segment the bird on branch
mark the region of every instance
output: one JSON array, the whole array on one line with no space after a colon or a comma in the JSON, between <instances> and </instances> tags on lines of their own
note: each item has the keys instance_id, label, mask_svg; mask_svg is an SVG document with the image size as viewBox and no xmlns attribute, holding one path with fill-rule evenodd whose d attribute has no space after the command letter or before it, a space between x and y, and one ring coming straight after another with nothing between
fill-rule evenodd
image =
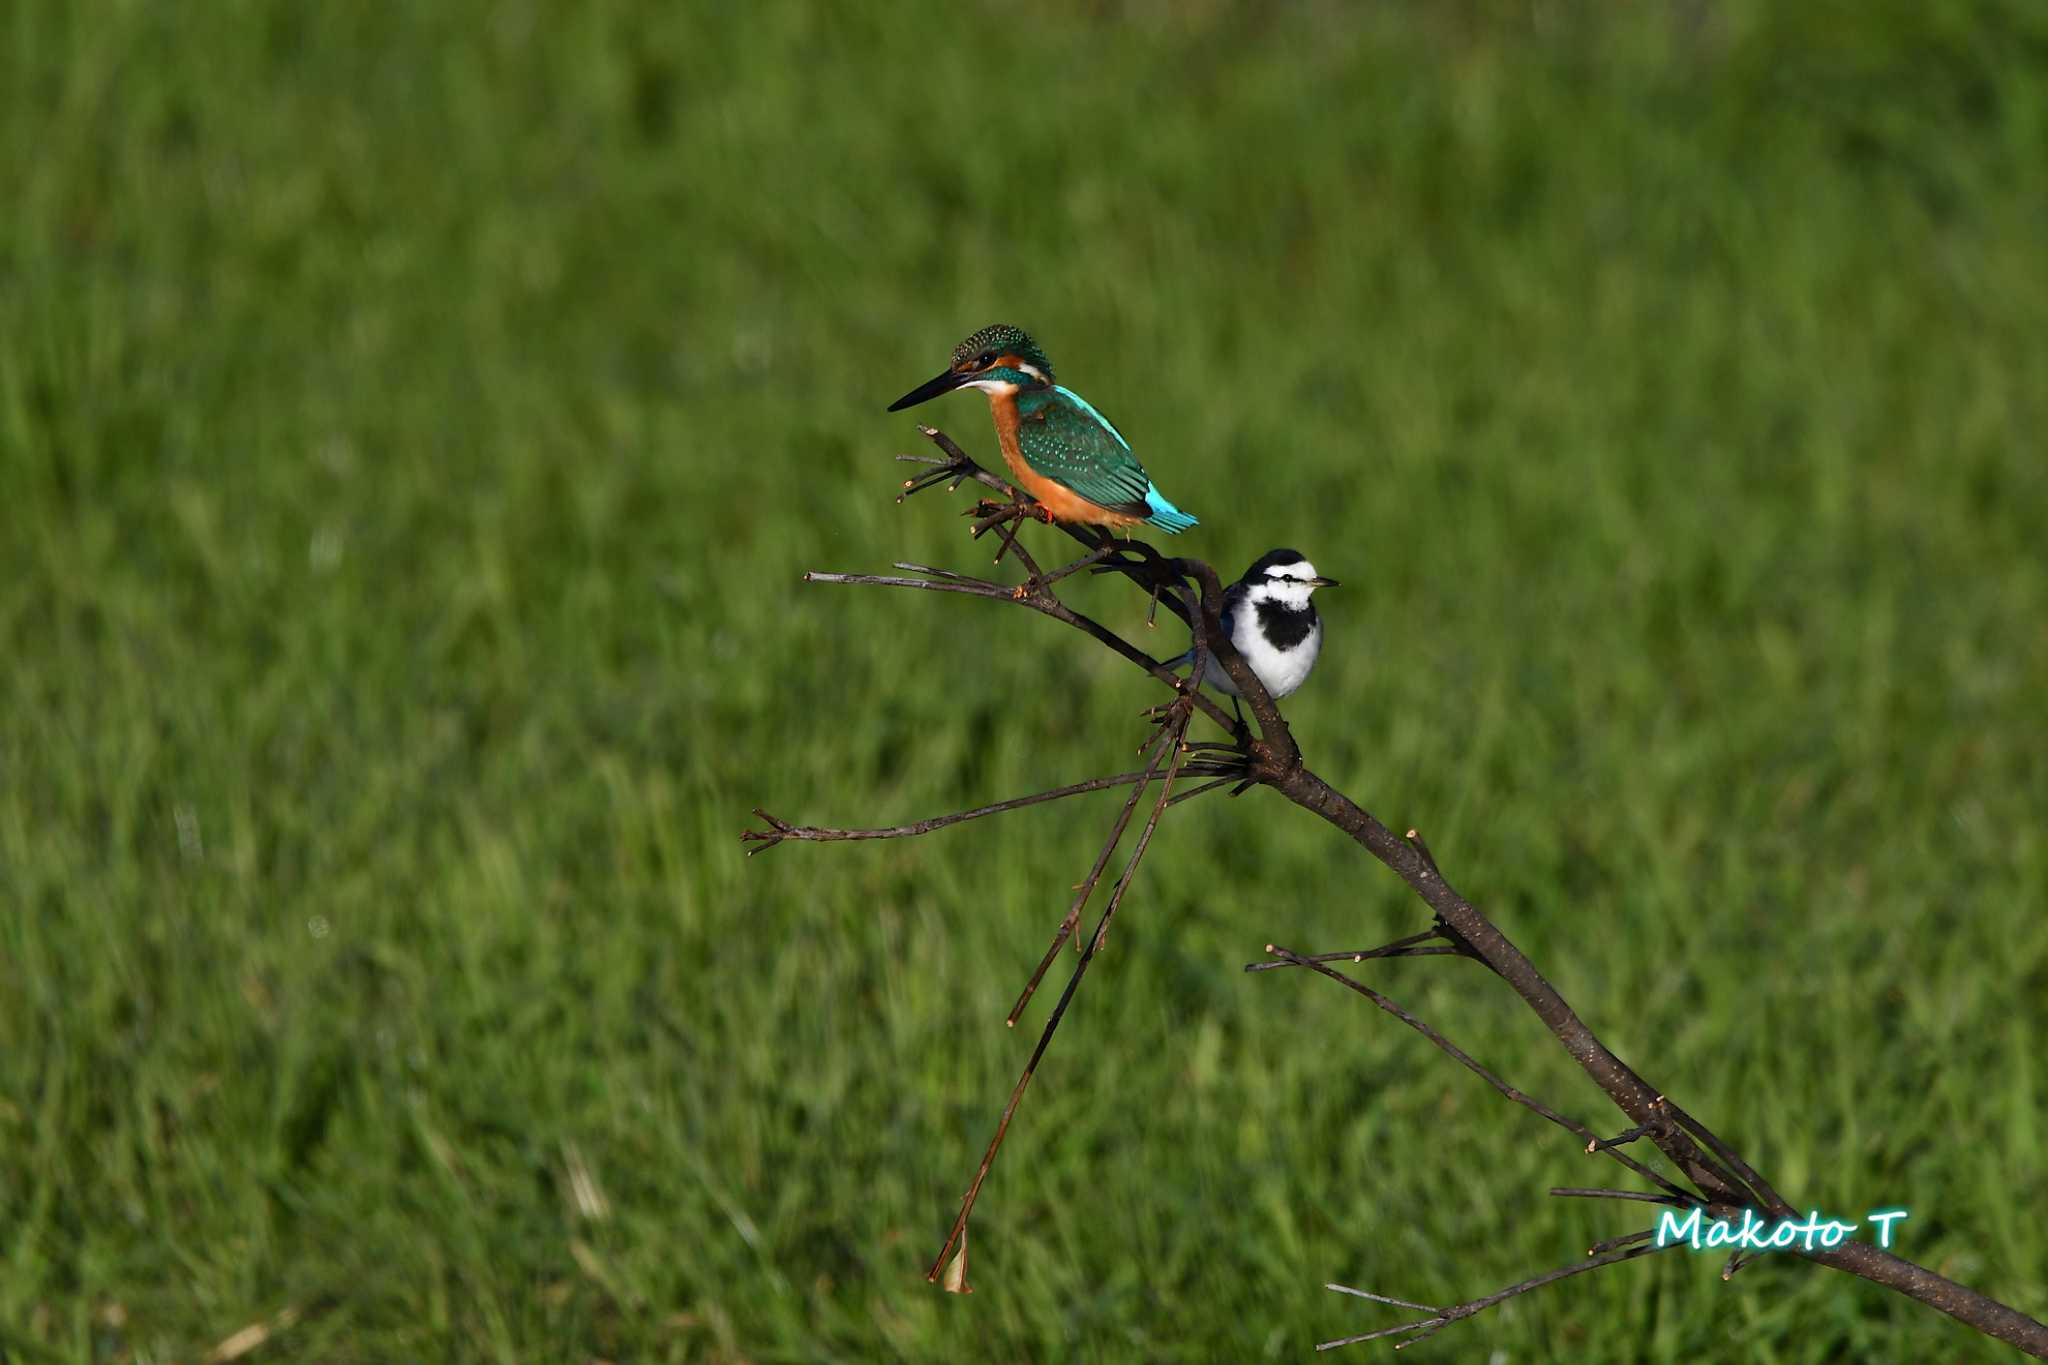
<instances>
[{"instance_id":1,"label":"bird on branch","mask_svg":"<svg viewBox=\"0 0 2048 1365\"><path fill-rule=\"evenodd\" d=\"M1258 558L1240 579L1224 591L1219 617L1231 642L1271 697L1277 700L1293 693L1306 681L1323 645L1323 624L1311 599L1315 589L1338 586L1338 581L1320 576L1312 563L1297 551L1279 547ZM1242 694L1213 654L1209 655L1202 681L1234 700ZM1168 666L1176 668L1193 660L1192 649Z\"/></svg>"},{"instance_id":2,"label":"bird on branch","mask_svg":"<svg viewBox=\"0 0 2048 1365\"><path fill-rule=\"evenodd\" d=\"M1083 397L1055 382L1051 363L1036 343L1020 328L998 323L975 332L955 348L949 368L889 405L893 413L967 386L986 392L1002 454L1017 483L1039 504L1032 514L1049 524L1055 521L1123 529L1142 523L1172 534L1196 525L1198 519L1180 511L1159 492L1117 428Z\"/></svg>"}]
</instances>

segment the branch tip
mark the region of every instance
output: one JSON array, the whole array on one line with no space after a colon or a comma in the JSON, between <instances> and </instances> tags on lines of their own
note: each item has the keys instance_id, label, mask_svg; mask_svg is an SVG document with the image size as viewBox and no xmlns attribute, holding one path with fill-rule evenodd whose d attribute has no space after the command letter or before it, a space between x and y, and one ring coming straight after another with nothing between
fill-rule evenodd
<instances>
[{"instance_id":1,"label":"branch tip","mask_svg":"<svg viewBox=\"0 0 2048 1365\"><path fill-rule=\"evenodd\" d=\"M946 1269L942 1287L947 1293L968 1294L973 1292L967 1280L967 1255L966 1234L963 1228L959 1252Z\"/></svg>"}]
</instances>

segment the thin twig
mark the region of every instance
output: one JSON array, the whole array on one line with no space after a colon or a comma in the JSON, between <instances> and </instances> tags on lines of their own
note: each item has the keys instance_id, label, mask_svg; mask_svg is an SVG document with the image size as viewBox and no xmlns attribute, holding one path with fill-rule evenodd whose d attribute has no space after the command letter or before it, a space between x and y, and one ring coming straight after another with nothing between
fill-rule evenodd
<instances>
[{"instance_id":1,"label":"thin twig","mask_svg":"<svg viewBox=\"0 0 2048 1365\"><path fill-rule=\"evenodd\" d=\"M1656 1130L1651 1125L1640 1125L1629 1129L1611 1138L1595 1138L1588 1143L1586 1150L1588 1154L1623 1146L1653 1134Z\"/></svg>"},{"instance_id":2,"label":"thin twig","mask_svg":"<svg viewBox=\"0 0 2048 1365\"><path fill-rule=\"evenodd\" d=\"M1266 952L1330 978L1372 1001L1376 1006L1405 1023L1459 1063L1492 1086L1501 1095L1585 1139L1597 1141L1597 1134L1506 1082L1418 1018L1372 988L1321 963L1301 956L1287 949L1269 944ZM1676 1196L1686 1197L1688 1192L1619 1149L1606 1149L1607 1155Z\"/></svg>"},{"instance_id":3,"label":"thin twig","mask_svg":"<svg viewBox=\"0 0 2048 1365\"><path fill-rule=\"evenodd\" d=\"M1381 1303L1436 1315L1446 1311L1439 1307L1375 1293L1336 1283L1326 1283L1324 1287L1329 1290Z\"/></svg>"},{"instance_id":4,"label":"thin twig","mask_svg":"<svg viewBox=\"0 0 2048 1365\"><path fill-rule=\"evenodd\" d=\"M1425 1339L1450 1323L1471 1317L1509 1299L1562 1279L1665 1249L1647 1243L1574 1263L1526 1280L1490 1295L1435 1312L1430 1318L1318 1344L1315 1349L1319 1352L1391 1336L1407 1335L1409 1339L1396 1344L1397 1350Z\"/></svg>"},{"instance_id":5,"label":"thin twig","mask_svg":"<svg viewBox=\"0 0 2048 1365\"><path fill-rule=\"evenodd\" d=\"M853 574L812 571L802 576L805 582L909 588L957 594L1015 603L1076 627L1179 693L1182 680L1160 661L1149 656L1088 616L1072 610L1049 591L1027 591L1020 597L1015 589L958 575L942 581L886 575ZM1231 726L1226 712L1204 693L1190 692L1196 706L1227 731Z\"/></svg>"},{"instance_id":6,"label":"thin twig","mask_svg":"<svg viewBox=\"0 0 2048 1365\"><path fill-rule=\"evenodd\" d=\"M1728 1165L1768 1211L1780 1217L1791 1216L1794 1212L1789 1204L1721 1138L1666 1096L1659 1094L1653 1107L1669 1115L1701 1141L1723 1162Z\"/></svg>"},{"instance_id":7,"label":"thin twig","mask_svg":"<svg viewBox=\"0 0 2048 1365\"><path fill-rule=\"evenodd\" d=\"M1424 840L1418 829L1410 828L1405 833L1405 840L1413 847L1422 859L1428 871L1434 875L1441 877L1441 873L1436 860L1428 845Z\"/></svg>"},{"instance_id":8,"label":"thin twig","mask_svg":"<svg viewBox=\"0 0 2048 1365\"><path fill-rule=\"evenodd\" d=\"M1106 544L1048 573L1034 574L1034 581L1038 587L1045 588L1081 570L1096 565L1119 548L1113 544Z\"/></svg>"},{"instance_id":9,"label":"thin twig","mask_svg":"<svg viewBox=\"0 0 2048 1365\"><path fill-rule=\"evenodd\" d=\"M861 828L838 828L792 825L757 807L752 813L770 826L766 830L744 830L739 837L753 846L747 850L749 857L787 840L826 842L890 839L916 836L965 822L1076 795L1140 782L1147 774L1141 771L1096 778L968 810L889 827Z\"/></svg>"},{"instance_id":10,"label":"thin twig","mask_svg":"<svg viewBox=\"0 0 2048 1365\"><path fill-rule=\"evenodd\" d=\"M994 599L1007 598L1011 590L1002 586L957 575L944 580L935 580L884 575L853 574L817 571L807 571L802 577L803 582L897 587L957 593Z\"/></svg>"},{"instance_id":11,"label":"thin twig","mask_svg":"<svg viewBox=\"0 0 2048 1365\"><path fill-rule=\"evenodd\" d=\"M1168 805L1177 805L1223 786L1229 785L1238 780L1239 774L1232 773L1191 789L1175 794ZM1198 772L1196 768L1190 766L1183 769L1184 772Z\"/></svg>"},{"instance_id":12,"label":"thin twig","mask_svg":"<svg viewBox=\"0 0 2048 1365\"><path fill-rule=\"evenodd\" d=\"M1006 1026L1014 1027L1061 948L1073 934L1083 911L1124 833L1144 789L1143 784L1133 788L1122 807L1088 874L1076 888L1074 897L1046 952L1006 1017ZM1156 756L1144 774L1148 779L1157 772L1160 759Z\"/></svg>"},{"instance_id":13,"label":"thin twig","mask_svg":"<svg viewBox=\"0 0 2048 1365\"><path fill-rule=\"evenodd\" d=\"M1422 948L1417 946L1439 937L1438 930L1431 928L1371 949L1303 955L1302 959L1305 963L1361 962L1367 959L1445 954L1456 954L1457 950L1448 946ZM1289 969L1298 966L1295 961L1284 959L1244 964L1246 973Z\"/></svg>"},{"instance_id":14,"label":"thin twig","mask_svg":"<svg viewBox=\"0 0 2048 1365\"><path fill-rule=\"evenodd\" d=\"M1082 952L1060 998L1049 1015L1040 1038L1017 1081L941 1251L928 1272L928 1280L938 1282L947 1270L947 1261L957 1243L963 1247L972 1210L1021 1098L1092 961L1103 945L1110 924L1136 872L1164 810L1183 755L1177 743L1162 746L1154 760L1154 772L1161 761L1171 757L1161 785L1160 796L1138 838L1123 873L1112 892L1089 943ZM961 1291L967 1290L964 1264L956 1276L947 1276L949 1289L956 1278ZM1184 732L1189 715L1182 715L1180 729Z\"/></svg>"},{"instance_id":15,"label":"thin twig","mask_svg":"<svg viewBox=\"0 0 2048 1365\"><path fill-rule=\"evenodd\" d=\"M1320 954L1305 957L1304 961L1329 963L1334 962L1361 963L1367 960L1437 956L1466 956L1458 949L1447 944L1406 948L1389 948ZM1286 969L1297 965L1290 961L1245 963L1243 971L1254 972Z\"/></svg>"},{"instance_id":16,"label":"thin twig","mask_svg":"<svg viewBox=\"0 0 2048 1365\"><path fill-rule=\"evenodd\" d=\"M1587 1251L1587 1256L1597 1256L1622 1247L1649 1240L1655 1235L1655 1229L1647 1229L1596 1242Z\"/></svg>"},{"instance_id":17,"label":"thin twig","mask_svg":"<svg viewBox=\"0 0 2048 1365\"><path fill-rule=\"evenodd\" d=\"M976 583L993 588L1002 586L953 570L903 561L897 561L891 566L903 570L946 580Z\"/></svg>"},{"instance_id":18,"label":"thin twig","mask_svg":"<svg viewBox=\"0 0 2048 1365\"><path fill-rule=\"evenodd\" d=\"M1668 1193L1598 1188L1553 1187L1547 1192L1554 1197L1593 1198L1608 1198L1627 1201L1646 1202L1681 1208L1692 1207L1700 1202L1696 1198L1676 1196Z\"/></svg>"}]
</instances>

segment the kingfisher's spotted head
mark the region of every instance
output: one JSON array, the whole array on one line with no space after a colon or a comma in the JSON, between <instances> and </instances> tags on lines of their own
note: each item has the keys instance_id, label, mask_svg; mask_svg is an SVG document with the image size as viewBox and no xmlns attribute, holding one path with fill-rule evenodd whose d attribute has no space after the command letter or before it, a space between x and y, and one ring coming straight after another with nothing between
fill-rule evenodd
<instances>
[{"instance_id":1,"label":"kingfisher's spotted head","mask_svg":"<svg viewBox=\"0 0 2048 1365\"><path fill-rule=\"evenodd\" d=\"M1053 383L1053 373L1050 361L1029 335L1019 328L1008 324L992 324L970 335L954 349L951 365L952 370L973 374L991 370L1017 371L1040 383Z\"/></svg>"},{"instance_id":2,"label":"kingfisher's spotted head","mask_svg":"<svg viewBox=\"0 0 2048 1365\"><path fill-rule=\"evenodd\" d=\"M1009 393L1022 389L1047 387L1054 382L1051 362L1025 331L1010 324L992 324L971 334L954 349L948 369L890 405L889 411L898 411L962 387L974 386L993 393Z\"/></svg>"}]
</instances>

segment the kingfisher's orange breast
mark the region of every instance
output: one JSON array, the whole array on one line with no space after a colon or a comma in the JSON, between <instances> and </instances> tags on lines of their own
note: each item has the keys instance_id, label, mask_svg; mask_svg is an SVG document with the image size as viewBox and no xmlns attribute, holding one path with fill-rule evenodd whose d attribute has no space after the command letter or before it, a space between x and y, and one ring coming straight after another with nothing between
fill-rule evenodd
<instances>
[{"instance_id":1,"label":"kingfisher's orange breast","mask_svg":"<svg viewBox=\"0 0 2048 1365\"><path fill-rule=\"evenodd\" d=\"M1039 502L1059 521L1103 526L1118 529L1137 524L1142 518L1104 508L1054 480L1038 473L1024 459L1018 439L1019 414L1013 395L992 393L988 395L1000 449L1011 473L1021 487Z\"/></svg>"}]
</instances>

